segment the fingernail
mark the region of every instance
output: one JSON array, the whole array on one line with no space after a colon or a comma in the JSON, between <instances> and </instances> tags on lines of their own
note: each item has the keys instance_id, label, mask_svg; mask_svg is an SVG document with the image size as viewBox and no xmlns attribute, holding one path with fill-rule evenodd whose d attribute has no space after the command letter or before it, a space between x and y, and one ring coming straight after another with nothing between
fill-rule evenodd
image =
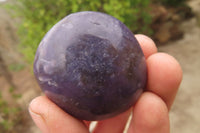
<instances>
[{"instance_id":1,"label":"fingernail","mask_svg":"<svg viewBox=\"0 0 200 133\"><path fill-rule=\"evenodd\" d=\"M43 133L49 133L48 130L48 128L45 121L44 117L42 117L42 115L38 112L34 111L38 108L34 108L38 106L38 104L37 100L34 100L30 103L29 108L29 112L32 118L35 123L39 128L42 132Z\"/></svg>"}]
</instances>

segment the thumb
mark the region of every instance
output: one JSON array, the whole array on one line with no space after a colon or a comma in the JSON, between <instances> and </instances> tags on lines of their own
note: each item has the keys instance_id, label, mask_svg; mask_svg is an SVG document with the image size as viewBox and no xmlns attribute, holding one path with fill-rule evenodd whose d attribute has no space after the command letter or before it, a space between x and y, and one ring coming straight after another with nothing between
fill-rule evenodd
<instances>
[{"instance_id":1,"label":"thumb","mask_svg":"<svg viewBox=\"0 0 200 133\"><path fill-rule=\"evenodd\" d=\"M55 132L64 133L68 132L71 133L87 133L89 132L87 128L83 123L83 122L71 116L62 110L55 104L49 100L46 96L40 96L32 100L32 101L29 106L29 111L32 118L36 124L40 129L43 133L57 133Z\"/></svg>"}]
</instances>

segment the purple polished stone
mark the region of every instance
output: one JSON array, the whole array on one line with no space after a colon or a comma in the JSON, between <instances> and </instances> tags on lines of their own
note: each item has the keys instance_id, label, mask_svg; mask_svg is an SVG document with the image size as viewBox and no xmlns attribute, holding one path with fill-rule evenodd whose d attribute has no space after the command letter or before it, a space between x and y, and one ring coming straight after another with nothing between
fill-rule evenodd
<instances>
[{"instance_id":1,"label":"purple polished stone","mask_svg":"<svg viewBox=\"0 0 200 133\"><path fill-rule=\"evenodd\" d=\"M145 87L146 83L147 74L145 58L139 45L136 39L129 29L125 25L115 18L106 14L95 12L87 11L72 14L64 18L51 29L42 40L39 46L35 57L34 68L34 72L37 80L40 86L49 99L56 103L61 108L68 113L79 119L90 120L100 120L112 117L129 109L136 101Z\"/></svg>"}]
</instances>

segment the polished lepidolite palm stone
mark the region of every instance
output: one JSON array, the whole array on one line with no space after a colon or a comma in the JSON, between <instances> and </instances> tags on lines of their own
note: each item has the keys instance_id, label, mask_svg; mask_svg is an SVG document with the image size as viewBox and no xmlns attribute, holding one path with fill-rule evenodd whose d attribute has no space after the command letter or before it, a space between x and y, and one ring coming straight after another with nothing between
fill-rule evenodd
<instances>
[{"instance_id":1,"label":"polished lepidolite palm stone","mask_svg":"<svg viewBox=\"0 0 200 133\"><path fill-rule=\"evenodd\" d=\"M145 87L147 75L145 58L141 49L136 39L130 30L125 25L115 18L106 14L96 12L86 11L72 14L66 17L56 24L45 36L41 42L36 53L34 65L34 73L39 84L46 96L66 112L79 119L90 120L100 120L115 116L116 115L123 112L133 106Z\"/></svg>"}]
</instances>

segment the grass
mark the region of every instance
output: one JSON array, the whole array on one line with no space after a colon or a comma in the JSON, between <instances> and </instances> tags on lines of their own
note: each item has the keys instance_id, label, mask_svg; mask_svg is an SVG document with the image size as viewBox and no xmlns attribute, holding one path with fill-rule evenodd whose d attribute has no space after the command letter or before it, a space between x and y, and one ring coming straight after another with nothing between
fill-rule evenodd
<instances>
[{"instance_id":1,"label":"grass","mask_svg":"<svg viewBox=\"0 0 200 133\"><path fill-rule=\"evenodd\" d=\"M0 94L0 131L3 133L10 133L21 120L22 109L18 106L17 105L15 106L10 106L8 102L9 101L6 101L3 97L1 91ZM13 99L19 98L19 96L15 94L13 90L15 88L10 88L10 90L9 91ZM16 101L15 99L14 101Z\"/></svg>"},{"instance_id":2,"label":"grass","mask_svg":"<svg viewBox=\"0 0 200 133\"><path fill-rule=\"evenodd\" d=\"M23 70L25 67L25 65L23 64L17 63L13 63L15 64L11 64L8 66L9 70L16 72Z\"/></svg>"}]
</instances>

